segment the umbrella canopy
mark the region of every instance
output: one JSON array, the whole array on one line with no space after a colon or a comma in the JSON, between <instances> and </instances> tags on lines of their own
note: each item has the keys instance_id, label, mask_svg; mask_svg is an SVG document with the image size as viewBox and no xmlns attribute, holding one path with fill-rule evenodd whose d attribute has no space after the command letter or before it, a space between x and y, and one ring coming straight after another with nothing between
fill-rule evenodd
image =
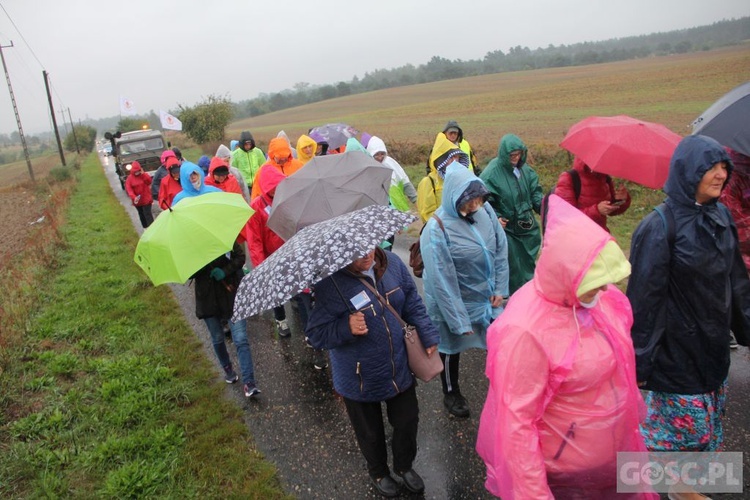
<instances>
[{"instance_id":1,"label":"umbrella canopy","mask_svg":"<svg viewBox=\"0 0 750 500\"><path fill-rule=\"evenodd\" d=\"M312 133L316 133L323 137L329 145L329 149L336 149L345 144L349 138L357 136L359 132L349 125L342 123L332 123L313 128L308 132Z\"/></svg>"},{"instance_id":2,"label":"umbrella canopy","mask_svg":"<svg viewBox=\"0 0 750 500\"><path fill-rule=\"evenodd\" d=\"M364 153L355 151L336 155L314 157L303 168L281 181L277 187L268 223L268 227L286 241L303 227L371 205L388 205L392 171Z\"/></svg>"},{"instance_id":3,"label":"umbrella canopy","mask_svg":"<svg viewBox=\"0 0 750 500\"><path fill-rule=\"evenodd\" d=\"M240 231L247 222L253 212L239 193L212 192L197 196L185 198L175 206L161 213L156 219L143 233L136 248L134 260L146 273L155 286L165 283L184 283L195 273L218 256L231 250L234 242Z\"/></svg>"},{"instance_id":4,"label":"umbrella canopy","mask_svg":"<svg viewBox=\"0 0 750 500\"><path fill-rule=\"evenodd\" d=\"M750 82L746 82L727 93L713 104L699 117L693 123L693 135L705 135L713 138L723 145L750 157Z\"/></svg>"},{"instance_id":5,"label":"umbrella canopy","mask_svg":"<svg viewBox=\"0 0 750 500\"><path fill-rule=\"evenodd\" d=\"M298 293L337 271L371 251L380 243L415 220L416 216L385 206L373 205L304 228L244 277L239 287L235 301L233 321L248 317L282 304Z\"/></svg>"},{"instance_id":6,"label":"umbrella canopy","mask_svg":"<svg viewBox=\"0 0 750 500\"><path fill-rule=\"evenodd\" d=\"M583 160L592 170L632 181L654 189L661 188L666 180L672 154L682 137L660 124L643 121L627 116L621 115L610 117L589 117L572 126L560 145Z\"/></svg>"}]
</instances>

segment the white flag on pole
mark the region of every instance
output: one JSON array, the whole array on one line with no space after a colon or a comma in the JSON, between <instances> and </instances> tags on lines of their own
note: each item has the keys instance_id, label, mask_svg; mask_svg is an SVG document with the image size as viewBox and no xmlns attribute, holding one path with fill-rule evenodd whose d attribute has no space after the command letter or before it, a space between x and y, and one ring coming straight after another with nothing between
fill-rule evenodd
<instances>
[{"instance_id":1,"label":"white flag on pole","mask_svg":"<svg viewBox=\"0 0 750 500\"><path fill-rule=\"evenodd\" d=\"M160 109L160 118L162 129L181 131L182 129L182 125L181 121L169 113L168 113Z\"/></svg>"},{"instance_id":2,"label":"white flag on pole","mask_svg":"<svg viewBox=\"0 0 750 500\"><path fill-rule=\"evenodd\" d=\"M134 103L129 99L123 96L120 96L120 114L127 116L131 116L137 114Z\"/></svg>"}]
</instances>

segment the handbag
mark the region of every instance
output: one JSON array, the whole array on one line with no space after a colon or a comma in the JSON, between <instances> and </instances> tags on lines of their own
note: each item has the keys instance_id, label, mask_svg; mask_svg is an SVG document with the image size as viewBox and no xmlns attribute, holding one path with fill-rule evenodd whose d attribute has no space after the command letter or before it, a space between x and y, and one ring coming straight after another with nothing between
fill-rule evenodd
<instances>
[{"instance_id":1,"label":"handbag","mask_svg":"<svg viewBox=\"0 0 750 500\"><path fill-rule=\"evenodd\" d=\"M397 312L378 292L366 279L360 277L360 281L374 294L384 307L390 311L399 322L403 330L409 368L412 373L420 380L428 383L443 371L443 363L439 355L435 352L430 356L427 354L415 327L406 323Z\"/></svg>"}]
</instances>

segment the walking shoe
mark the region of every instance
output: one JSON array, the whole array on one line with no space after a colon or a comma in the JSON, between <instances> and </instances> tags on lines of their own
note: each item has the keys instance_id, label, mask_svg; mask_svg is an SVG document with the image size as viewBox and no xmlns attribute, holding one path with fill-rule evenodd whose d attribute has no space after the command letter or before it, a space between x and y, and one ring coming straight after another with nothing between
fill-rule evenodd
<instances>
[{"instance_id":1,"label":"walking shoe","mask_svg":"<svg viewBox=\"0 0 750 500\"><path fill-rule=\"evenodd\" d=\"M276 320L276 324L279 336L285 338L290 336L291 332L288 326L288 324L286 319L282 320Z\"/></svg>"},{"instance_id":2,"label":"walking shoe","mask_svg":"<svg viewBox=\"0 0 750 500\"><path fill-rule=\"evenodd\" d=\"M396 473L402 480L404 485L406 489L413 493L421 493L424 491L425 487L424 483L421 477L412 469L411 469L403 473Z\"/></svg>"},{"instance_id":3,"label":"walking shoe","mask_svg":"<svg viewBox=\"0 0 750 500\"><path fill-rule=\"evenodd\" d=\"M381 495L385 497L394 497L398 496L399 492L398 488L398 484L389 474L379 479L371 478L371 480L377 491Z\"/></svg>"},{"instance_id":4,"label":"walking shoe","mask_svg":"<svg viewBox=\"0 0 750 500\"><path fill-rule=\"evenodd\" d=\"M225 374L225 382L228 384L232 384L236 382L239 378L232 368L231 364L223 367Z\"/></svg>"},{"instance_id":5,"label":"walking shoe","mask_svg":"<svg viewBox=\"0 0 750 500\"><path fill-rule=\"evenodd\" d=\"M251 384L245 384L243 388L245 397L249 397L248 398L256 396L256 395L261 393L261 390L256 387L255 385Z\"/></svg>"},{"instance_id":6,"label":"walking shoe","mask_svg":"<svg viewBox=\"0 0 750 500\"><path fill-rule=\"evenodd\" d=\"M306 347L309 348L314 349L313 345L310 342L309 337L305 336L304 340L305 344Z\"/></svg>"},{"instance_id":7,"label":"walking shoe","mask_svg":"<svg viewBox=\"0 0 750 500\"><path fill-rule=\"evenodd\" d=\"M314 365L315 369L320 370L324 370L328 365L328 360L325 351L321 350L315 350L314 355Z\"/></svg>"},{"instance_id":8,"label":"walking shoe","mask_svg":"<svg viewBox=\"0 0 750 500\"><path fill-rule=\"evenodd\" d=\"M465 398L460 393L454 392L452 393L448 393L444 395L444 405L450 414L459 418L468 418L470 415L470 411Z\"/></svg>"}]
</instances>

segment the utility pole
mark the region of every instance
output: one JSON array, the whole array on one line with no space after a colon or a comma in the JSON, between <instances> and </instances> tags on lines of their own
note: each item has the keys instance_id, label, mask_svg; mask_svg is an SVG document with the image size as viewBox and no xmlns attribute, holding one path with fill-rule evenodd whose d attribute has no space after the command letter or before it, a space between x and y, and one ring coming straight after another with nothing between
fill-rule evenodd
<instances>
[{"instance_id":1,"label":"utility pole","mask_svg":"<svg viewBox=\"0 0 750 500\"><path fill-rule=\"evenodd\" d=\"M60 138L51 96L49 87L48 76L47 72L43 69L43 73L50 111L51 115L59 152L63 166L66 166L66 164L62 146ZM64 113L63 115L63 121L64 119Z\"/></svg>"},{"instance_id":2,"label":"utility pole","mask_svg":"<svg viewBox=\"0 0 750 500\"><path fill-rule=\"evenodd\" d=\"M12 40L9 46L4 46L0 45L0 60L1 58L6 78L15 115L19 132L19 135L21 140L28 169L32 182L35 182L35 180L29 154L27 145L23 131L21 122L13 92L10 78L2 49L3 48L13 47Z\"/></svg>"},{"instance_id":3,"label":"utility pole","mask_svg":"<svg viewBox=\"0 0 750 500\"><path fill-rule=\"evenodd\" d=\"M75 130L70 111L70 109L68 106L68 114L71 125L71 128L73 135L76 147L77 154L81 155L80 154L80 151Z\"/></svg>"}]
</instances>

